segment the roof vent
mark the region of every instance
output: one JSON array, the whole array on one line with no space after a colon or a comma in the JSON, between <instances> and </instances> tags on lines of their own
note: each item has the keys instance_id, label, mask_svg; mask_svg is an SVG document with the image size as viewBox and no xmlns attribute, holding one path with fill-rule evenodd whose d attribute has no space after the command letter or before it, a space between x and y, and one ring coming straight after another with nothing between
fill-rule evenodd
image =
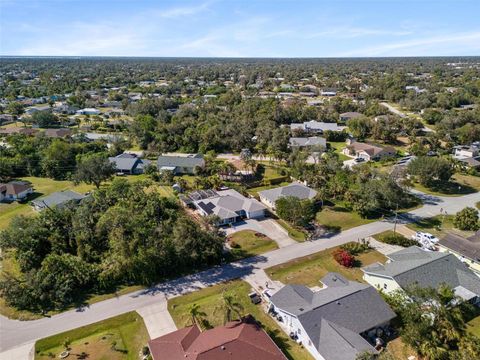
<instances>
[{"instance_id":1,"label":"roof vent","mask_svg":"<svg viewBox=\"0 0 480 360\"><path fill-rule=\"evenodd\" d=\"M341 304L340 301L335 302L338 304L336 305L340 305Z\"/></svg>"},{"instance_id":2,"label":"roof vent","mask_svg":"<svg viewBox=\"0 0 480 360\"><path fill-rule=\"evenodd\" d=\"M222 350L225 350L226 348L223 344L221 347Z\"/></svg>"},{"instance_id":3,"label":"roof vent","mask_svg":"<svg viewBox=\"0 0 480 360\"><path fill-rule=\"evenodd\" d=\"M300 311L304 311L304 308L299 308Z\"/></svg>"}]
</instances>

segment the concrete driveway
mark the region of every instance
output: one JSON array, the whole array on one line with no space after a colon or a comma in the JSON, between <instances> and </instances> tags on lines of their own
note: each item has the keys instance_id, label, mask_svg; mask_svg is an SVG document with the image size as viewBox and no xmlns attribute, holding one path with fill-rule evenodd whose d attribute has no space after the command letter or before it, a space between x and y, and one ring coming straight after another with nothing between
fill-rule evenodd
<instances>
[{"instance_id":1,"label":"concrete driveway","mask_svg":"<svg viewBox=\"0 0 480 360\"><path fill-rule=\"evenodd\" d=\"M171 316L168 311L167 306L167 301L160 301L158 303L138 309L137 312L141 315L143 319L150 337L152 339L162 336L173 331L177 330L176 326Z\"/></svg>"},{"instance_id":2,"label":"concrete driveway","mask_svg":"<svg viewBox=\"0 0 480 360\"><path fill-rule=\"evenodd\" d=\"M294 244L297 242L288 236L288 232L282 227L273 219L264 218L262 219L247 219L232 226L226 229L227 236L229 235L242 230L251 230L257 232L263 233L271 239L275 241L280 248L290 245Z\"/></svg>"}]
</instances>

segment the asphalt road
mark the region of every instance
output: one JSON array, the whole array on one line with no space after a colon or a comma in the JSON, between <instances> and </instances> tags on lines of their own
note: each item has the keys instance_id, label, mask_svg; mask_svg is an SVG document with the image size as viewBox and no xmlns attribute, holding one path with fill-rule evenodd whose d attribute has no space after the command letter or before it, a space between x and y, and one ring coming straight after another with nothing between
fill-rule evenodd
<instances>
[{"instance_id":1,"label":"asphalt road","mask_svg":"<svg viewBox=\"0 0 480 360\"><path fill-rule=\"evenodd\" d=\"M130 311L136 310L166 301L170 298L230 279L252 275L257 271L278 264L351 241L354 241L393 228L392 220L386 219L351 229L331 237L303 243L295 243L253 258L246 259L238 262L216 267L202 272L163 283L148 289L139 291L100 302L85 308L68 311L51 317L30 321L24 321L12 320L0 315L0 351L5 351L28 343L32 343L38 339L95 322ZM458 197L444 197L424 196L424 206L403 215L399 218L399 222L407 223L422 217L428 217L440 214L440 210L453 214L467 206L474 206L476 202L480 201L480 193ZM0 359L7 359L7 356L0 353Z\"/></svg>"}]
</instances>

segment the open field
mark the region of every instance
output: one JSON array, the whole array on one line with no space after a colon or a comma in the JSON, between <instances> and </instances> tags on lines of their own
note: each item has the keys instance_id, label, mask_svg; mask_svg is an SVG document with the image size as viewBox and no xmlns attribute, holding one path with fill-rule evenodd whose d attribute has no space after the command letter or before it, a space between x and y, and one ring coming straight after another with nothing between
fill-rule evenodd
<instances>
[{"instance_id":1,"label":"open field","mask_svg":"<svg viewBox=\"0 0 480 360\"><path fill-rule=\"evenodd\" d=\"M375 221L374 219L367 219L363 218L358 214L343 207L338 205L333 206L324 206L323 209L316 214L316 222L329 228L343 231L348 229L369 223Z\"/></svg>"},{"instance_id":2,"label":"open field","mask_svg":"<svg viewBox=\"0 0 480 360\"><path fill-rule=\"evenodd\" d=\"M351 280L363 282L362 278L363 274L359 267L368 265L377 262L386 262L386 257L380 253L374 250L370 250L356 256L358 263L356 267L352 268L346 268L338 264L333 258L332 253L339 247L335 247L321 251L305 257L300 258L278 265L269 268L265 270L267 274L271 279L280 281L286 284L302 284L311 287L320 286L319 280L329 272L336 272L341 274Z\"/></svg>"},{"instance_id":3,"label":"open field","mask_svg":"<svg viewBox=\"0 0 480 360\"><path fill-rule=\"evenodd\" d=\"M222 308L222 292L225 291L232 295L234 299L242 308L241 313L243 315L251 314L258 321L259 321L264 329L288 357L289 359L298 360L303 360L312 359L308 352L290 339L280 328L273 319L268 316L260 305L251 304L248 294L251 290L251 286L246 282L239 280L234 280L197 291L185 295L168 300L168 309L177 327L181 328L192 324L189 313L189 309L192 304L197 304L201 312L205 313L204 322L207 326L215 327L223 324L224 318Z\"/></svg>"},{"instance_id":4,"label":"open field","mask_svg":"<svg viewBox=\"0 0 480 360\"><path fill-rule=\"evenodd\" d=\"M86 355L85 359L94 360L133 360L139 358L139 353L149 340L148 334L142 318L135 312L130 312L125 314L66 332L59 334L37 341L35 348L35 360L52 359L51 353L57 358L64 349L63 343L67 340L71 342L69 346L71 356L74 355L77 359L84 352Z\"/></svg>"},{"instance_id":5,"label":"open field","mask_svg":"<svg viewBox=\"0 0 480 360\"><path fill-rule=\"evenodd\" d=\"M261 254L278 248L278 246L275 241L274 241L262 234L258 234L254 231L250 230L243 230L233 234L228 237L231 248L231 254L234 260L236 260Z\"/></svg>"}]
</instances>

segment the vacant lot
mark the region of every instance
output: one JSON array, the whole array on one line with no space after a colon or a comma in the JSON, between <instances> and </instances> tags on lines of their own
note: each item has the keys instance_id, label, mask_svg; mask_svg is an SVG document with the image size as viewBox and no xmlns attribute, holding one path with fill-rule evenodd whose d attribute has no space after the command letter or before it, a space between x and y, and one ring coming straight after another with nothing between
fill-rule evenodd
<instances>
[{"instance_id":1,"label":"vacant lot","mask_svg":"<svg viewBox=\"0 0 480 360\"><path fill-rule=\"evenodd\" d=\"M78 358L78 355L85 353L85 359L94 360L133 360L139 358L139 353L149 340L149 337L142 318L135 312L131 312L125 314L66 332L37 341L35 348L36 353L35 360L47 360L58 356L64 349L64 341L70 341L70 357Z\"/></svg>"},{"instance_id":2,"label":"vacant lot","mask_svg":"<svg viewBox=\"0 0 480 360\"><path fill-rule=\"evenodd\" d=\"M280 281L286 284L302 284L311 287L320 285L319 280L329 272L336 272L341 274L351 280L362 281L363 274L359 267L368 265L377 262L385 262L386 258L380 253L374 250L370 250L362 254L356 256L357 261L357 266L353 268L346 268L338 264L333 258L332 253L339 247L335 247L304 257L300 258L266 269L267 273L271 279Z\"/></svg>"},{"instance_id":3,"label":"vacant lot","mask_svg":"<svg viewBox=\"0 0 480 360\"><path fill-rule=\"evenodd\" d=\"M251 230L243 230L233 234L229 236L229 244L231 247L231 253L234 260L253 256L261 254L278 248L277 243L264 235Z\"/></svg>"},{"instance_id":4,"label":"vacant lot","mask_svg":"<svg viewBox=\"0 0 480 360\"><path fill-rule=\"evenodd\" d=\"M302 229L295 227L288 222L278 218L279 219L276 219L277 223L281 226L286 230L287 230L289 236L293 239L298 242L304 242L306 239L306 233Z\"/></svg>"},{"instance_id":5,"label":"vacant lot","mask_svg":"<svg viewBox=\"0 0 480 360\"><path fill-rule=\"evenodd\" d=\"M480 191L480 177L470 175L458 174L458 173L453 175L452 179L448 183L440 184L436 187L428 188L418 183L414 183L414 188L425 193L438 196L460 196Z\"/></svg>"},{"instance_id":6,"label":"vacant lot","mask_svg":"<svg viewBox=\"0 0 480 360\"><path fill-rule=\"evenodd\" d=\"M240 280L236 280L217 285L204 289L179 297L168 300L168 309L179 329L192 324L189 313L189 309L192 304L197 304L201 312L205 313L204 319L208 326L216 326L223 325L224 317L222 307L223 302L222 297L222 292L225 291L232 295L234 299L239 305L242 315L252 314L282 350L290 359L299 360L306 360L311 358L307 351L294 342L289 339L272 319L265 313L260 305L253 305L248 298L248 293L252 290L249 284Z\"/></svg>"},{"instance_id":7,"label":"vacant lot","mask_svg":"<svg viewBox=\"0 0 480 360\"><path fill-rule=\"evenodd\" d=\"M374 219L367 219L363 218L355 212L350 211L344 207L338 205L334 206L324 206L322 210L317 213L316 218L317 223L325 226L329 228L342 231L345 230L362 225L375 221Z\"/></svg>"}]
</instances>

